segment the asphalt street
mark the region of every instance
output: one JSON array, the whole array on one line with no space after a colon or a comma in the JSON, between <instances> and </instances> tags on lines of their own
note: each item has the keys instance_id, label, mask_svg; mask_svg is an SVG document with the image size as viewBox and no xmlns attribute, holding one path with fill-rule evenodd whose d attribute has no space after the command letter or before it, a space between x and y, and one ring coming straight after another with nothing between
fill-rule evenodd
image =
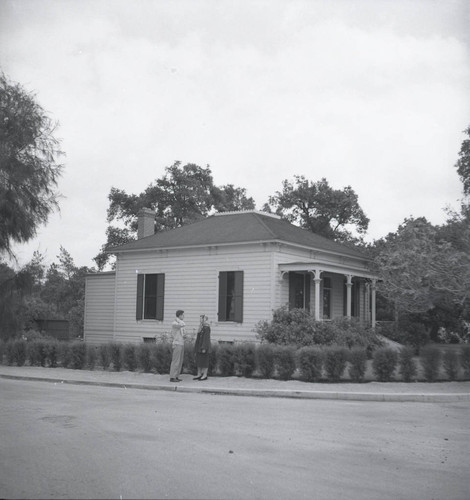
<instances>
[{"instance_id":1,"label":"asphalt street","mask_svg":"<svg viewBox=\"0 0 470 500\"><path fill-rule=\"evenodd\" d=\"M349 401L267 398L159 391L0 379L1 402L0 419L1 446L0 498L112 498L303 499L423 499L468 500L470 460L469 402L444 403Z\"/></svg>"}]
</instances>

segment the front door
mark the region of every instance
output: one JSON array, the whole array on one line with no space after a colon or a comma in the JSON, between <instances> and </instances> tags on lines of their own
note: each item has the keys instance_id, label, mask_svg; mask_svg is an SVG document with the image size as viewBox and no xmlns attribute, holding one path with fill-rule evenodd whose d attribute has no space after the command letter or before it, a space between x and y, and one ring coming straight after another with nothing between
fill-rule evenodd
<instances>
[{"instance_id":1,"label":"front door","mask_svg":"<svg viewBox=\"0 0 470 500\"><path fill-rule=\"evenodd\" d=\"M289 272L289 308L291 309L295 308L304 309L310 312L310 295L311 277L309 273Z\"/></svg>"}]
</instances>

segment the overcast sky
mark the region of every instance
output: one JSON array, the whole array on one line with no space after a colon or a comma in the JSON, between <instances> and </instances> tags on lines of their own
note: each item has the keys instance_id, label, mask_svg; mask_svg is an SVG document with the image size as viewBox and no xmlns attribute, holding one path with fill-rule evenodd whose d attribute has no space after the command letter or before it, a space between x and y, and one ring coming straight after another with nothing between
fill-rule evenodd
<instances>
[{"instance_id":1,"label":"overcast sky","mask_svg":"<svg viewBox=\"0 0 470 500\"><path fill-rule=\"evenodd\" d=\"M369 240L377 239L396 229L407 216L425 216L434 224L445 222L445 206L458 207L463 188L454 167L466 129L470 124L470 3L466 0L326 0L199 1L165 0L100 1L0 0L0 67L9 78L36 93L37 100L60 125L56 136L62 139L65 169L59 185L61 214L54 214L30 244L15 247L21 265L30 259L35 249L45 254L48 262L55 261L61 245L69 251L77 264L90 266L105 240L107 197L112 186L138 195L176 160L211 167L215 185L233 184L247 189L259 208L281 187L282 181L300 174L315 182L324 176L336 190L351 185L358 195L360 205L370 219Z\"/></svg>"}]
</instances>

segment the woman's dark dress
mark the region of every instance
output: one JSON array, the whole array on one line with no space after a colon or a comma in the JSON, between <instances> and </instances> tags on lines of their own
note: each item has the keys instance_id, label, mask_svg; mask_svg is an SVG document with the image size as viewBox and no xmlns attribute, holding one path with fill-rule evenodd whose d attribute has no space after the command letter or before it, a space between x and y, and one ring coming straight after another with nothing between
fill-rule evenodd
<instances>
[{"instance_id":1,"label":"woman's dark dress","mask_svg":"<svg viewBox=\"0 0 470 500\"><path fill-rule=\"evenodd\" d=\"M198 368L208 368L209 364L209 354L211 345L210 336L210 327L204 324L200 331L198 332L195 344L196 364ZM205 353L201 352L205 349Z\"/></svg>"}]
</instances>

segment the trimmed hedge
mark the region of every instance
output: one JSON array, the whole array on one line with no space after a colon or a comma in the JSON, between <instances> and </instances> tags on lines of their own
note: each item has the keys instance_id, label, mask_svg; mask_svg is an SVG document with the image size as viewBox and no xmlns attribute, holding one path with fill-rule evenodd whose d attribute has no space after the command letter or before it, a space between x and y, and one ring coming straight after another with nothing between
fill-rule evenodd
<instances>
[{"instance_id":1,"label":"trimmed hedge","mask_svg":"<svg viewBox=\"0 0 470 500\"><path fill-rule=\"evenodd\" d=\"M350 350L348 358L349 364L349 368L348 373L352 381L357 383L359 382L363 382L365 376L367 364L367 359L368 357L366 349L362 348L354 348Z\"/></svg>"},{"instance_id":2,"label":"trimmed hedge","mask_svg":"<svg viewBox=\"0 0 470 500\"><path fill-rule=\"evenodd\" d=\"M259 372L261 377L269 379L273 377L274 371L274 347L270 344L262 344L257 347L256 352L256 360Z\"/></svg>"},{"instance_id":3,"label":"trimmed hedge","mask_svg":"<svg viewBox=\"0 0 470 500\"><path fill-rule=\"evenodd\" d=\"M122 352L123 344L117 343L118 342L113 342L109 344L110 358L112 364L115 371L120 371L122 366Z\"/></svg>"},{"instance_id":4,"label":"trimmed hedge","mask_svg":"<svg viewBox=\"0 0 470 500\"><path fill-rule=\"evenodd\" d=\"M295 355L296 349L292 346L277 346L274 351L274 363L276 372L278 376L281 380L287 380L291 379L296 369L296 364Z\"/></svg>"},{"instance_id":5,"label":"trimmed hedge","mask_svg":"<svg viewBox=\"0 0 470 500\"><path fill-rule=\"evenodd\" d=\"M138 344L137 349L137 358L139 365L145 373L151 372L152 368L152 348L153 344L145 343L141 343L143 344Z\"/></svg>"},{"instance_id":6,"label":"trimmed hedge","mask_svg":"<svg viewBox=\"0 0 470 500\"><path fill-rule=\"evenodd\" d=\"M86 363L87 347L85 343L81 341L77 341L70 344L71 366L74 369L82 369L85 367Z\"/></svg>"},{"instance_id":7,"label":"trimmed hedge","mask_svg":"<svg viewBox=\"0 0 470 500\"><path fill-rule=\"evenodd\" d=\"M27 357L27 348L26 341L21 339L15 339L15 340L7 342L5 352L6 354L7 364L10 365L16 364L18 366L22 366L26 363Z\"/></svg>"},{"instance_id":8,"label":"trimmed hedge","mask_svg":"<svg viewBox=\"0 0 470 500\"><path fill-rule=\"evenodd\" d=\"M156 372L160 374L168 374L170 370L171 361L172 357L172 347L170 343L166 341L162 341L152 345L151 355L152 365Z\"/></svg>"},{"instance_id":9,"label":"trimmed hedge","mask_svg":"<svg viewBox=\"0 0 470 500\"><path fill-rule=\"evenodd\" d=\"M251 378L256 368L256 364L255 347L252 343L243 343L241 344L235 345L234 352L235 371L236 375L247 378Z\"/></svg>"},{"instance_id":10,"label":"trimmed hedge","mask_svg":"<svg viewBox=\"0 0 470 500\"><path fill-rule=\"evenodd\" d=\"M325 352L325 361L324 365L328 380L332 382L338 382L341 378L345 370L348 357L348 351L346 348L338 346L327 348Z\"/></svg>"},{"instance_id":11,"label":"trimmed hedge","mask_svg":"<svg viewBox=\"0 0 470 500\"><path fill-rule=\"evenodd\" d=\"M462 369L463 369L465 378L470 378L470 345L462 345L460 351L460 362Z\"/></svg>"},{"instance_id":12,"label":"trimmed hedge","mask_svg":"<svg viewBox=\"0 0 470 500\"><path fill-rule=\"evenodd\" d=\"M300 376L301 379L308 382L314 382L321 379L324 361L324 352L320 349L315 347L307 346L300 349L297 353L297 360Z\"/></svg>"},{"instance_id":13,"label":"trimmed hedge","mask_svg":"<svg viewBox=\"0 0 470 500\"><path fill-rule=\"evenodd\" d=\"M129 343L123 345L122 350L122 366L129 371L135 371L138 365L136 350L136 344Z\"/></svg>"},{"instance_id":14,"label":"trimmed hedge","mask_svg":"<svg viewBox=\"0 0 470 500\"><path fill-rule=\"evenodd\" d=\"M405 347L400 350L398 357L399 371L404 382L410 382L416 379L417 375L417 364L414 358L415 350L413 347Z\"/></svg>"},{"instance_id":15,"label":"trimmed hedge","mask_svg":"<svg viewBox=\"0 0 470 500\"><path fill-rule=\"evenodd\" d=\"M98 358L103 369L106 370L108 369L111 363L111 357L110 348L109 344L100 344L98 348Z\"/></svg>"},{"instance_id":16,"label":"trimmed hedge","mask_svg":"<svg viewBox=\"0 0 470 500\"><path fill-rule=\"evenodd\" d=\"M426 346L421 349L420 358L420 362L423 368L426 381L430 382L434 382L438 378L442 355L440 350L434 346Z\"/></svg>"},{"instance_id":17,"label":"trimmed hedge","mask_svg":"<svg viewBox=\"0 0 470 500\"><path fill-rule=\"evenodd\" d=\"M246 342L238 344L213 344L211 349L209 371L210 375L271 378L276 377L283 380L295 378L310 382L324 381L337 382L342 379L346 370L351 382L364 382L367 364L367 347L355 347L348 349L342 346L305 346L301 348L263 343L258 345ZM161 374L169 373L172 355L172 345L165 340L152 344L124 344L115 342L94 346L81 341L61 342L54 339L38 339L33 340L15 339L0 344L0 362L20 366L24 365L72 368L77 369L93 369L98 366L105 370L113 369L119 371L123 368L130 371L139 370ZM420 367L426 381L434 382L443 372L445 380L458 380L461 372L466 379L470 378L470 345L465 345L451 349L443 349L439 346L429 345L422 349L420 357L416 359L413 347L405 347L398 352L389 348L380 348L373 352L372 369L375 379L384 382L392 380L398 367L399 379L408 382L417 380ZM195 358L192 343L187 343L185 350L185 373L195 373Z\"/></svg>"},{"instance_id":18,"label":"trimmed hedge","mask_svg":"<svg viewBox=\"0 0 470 500\"><path fill-rule=\"evenodd\" d=\"M393 380L393 375L397 366L398 357L396 351L390 348L385 347L377 350L373 355L372 365L373 371L377 378L381 382L387 382Z\"/></svg>"},{"instance_id":19,"label":"trimmed hedge","mask_svg":"<svg viewBox=\"0 0 470 500\"><path fill-rule=\"evenodd\" d=\"M459 358L458 353L454 350L446 350L443 355L443 366L449 380L453 381L457 378L459 370Z\"/></svg>"},{"instance_id":20,"label":"trimmed hedge","mask_svg":"<svg viewBox=\"0 0 470 500\"><path fill-rule=\"evenodd\" d=\"M230 344L223 344L219 346L217 361L217 365L220 376L235 376L235 350L234 345Z\"/></svg>"}]
</instances>

